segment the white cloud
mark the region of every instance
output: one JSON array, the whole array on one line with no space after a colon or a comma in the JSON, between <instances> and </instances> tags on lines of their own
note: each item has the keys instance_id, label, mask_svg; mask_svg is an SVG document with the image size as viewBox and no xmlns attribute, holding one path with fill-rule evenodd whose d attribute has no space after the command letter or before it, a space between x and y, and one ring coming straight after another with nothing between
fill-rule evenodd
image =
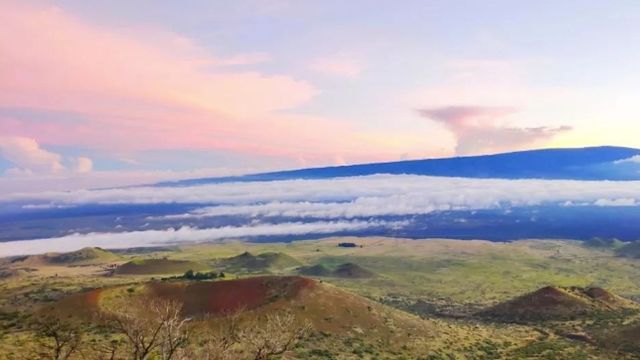
<instances>
[{"instance_id":1,"label":"white cloud","mask_svg":"<svg viewBox=\"0 0 640 360\"><path fill-rule=\"evenodd\" d=\"M80 173L91 172L93 165L91 158L81 156L81 157L67 159L71 166L69 169L64 163L62 155L43 149L35 139L18 136L0 136L0 156L15 165L15 167L7 170L5 175L22 177L33 175L43 175L60 174L71 171Z\"/></svg>"},{"instance_id":2,"label":"white cloud","mask_svg":"<svg viewBox=\"0 0 640 360\"><path fill-rule=\"evenodd\" d=\"M0 197L0 201L20 201L23 206L47 206L51 208L86 204L167 204L172 203L201 204L200 208L186 214L175 214L167 217L175 219L193 219L226 215L265 218L289 217L295 220L277 224L265 224L254 221L246 226L197 229L185 227L178 230L155 230L110 234L71 235L61 238L0 243L0 255L5 255L53 250L65 251L87 246L118 247L147 246L186 241L200 241L266 235L328 234L339 231L359 230L374 226L393 228L405 226L405 222L375 221L375 217L416 215L449 210L509 209L513 207L543 205L572 206L640 206L640 181L511 180L450 178L409 175L374 175L368 176L327 179L224 183L195 186L155 187L151 186L58 192L53 191L37 194L16 194ZM307 218L314 222L296 222Z\"/></svg>"},{"instance_id":3,"label":"white cloud","mask_svg":"<svg viewBox=\"0 0 640 360\"><path fill-rule=\"evenodd\" d=\"M317 234L325 234L343 231L354 231L381 226L397 226L394 222L389 223L378 221L337 221L328 222L265 224L257 224L237 227L229 226L216 228L198 229L187 227L176 229L139 231L118 233L102 233L74 234L57 238L18 241L0 242L0 257L21 255L36 254L53 251L58 252L74 251L87 246L95 246L112 249L145 246L157 246L178 244L188 242L198 242L237 238L260 236Z\"/></svg>"},{"instance_id":4,"label":"white cloud","mask_svg":"<svg viewBox=\"0 0 640 360\"><path fill-rule=\"evenodd\" d=\"M156 187L150 186L96 190L82 190L66 192L46 192L38 194L17 194L7 195L0 199L5 201L46 202L57 204L150 204L177 203L226 205L220 211L250 213L254 211L265 213L272 211L283 213L290 210L295 212L314 211L353 213L407 213L420 210L427 211L462 208L467 209L536 205L547 203L581 202L592 203L601 199L640 199L640 181L585 181L563 180L516 180L451 178L410 175L372 175L366 176L329 179L223 183L194 186ZM246 207L232 209L238 206Z\"/></svg>"},{"instance_id":5,"label":"white cloud","mask_svg":"<svg viewBox=\"0 0 640 360\"><path fill-rule=\"evenodd\" d=\"M233 169L229 168L206 168L183 171L161 170L125 170L78 172L65 172L53 174L34 176L0 176L0 201L5 197L13 197L9 194L29 193L33 195L39 193L51 194L56 192L77 191L81 189L102 188L110 188L155 183L161 181L173 181L183 179L210 177L230 176L256 172L254 168Z\"/></svg>"},{"instance_id":6,"label":"white cloud","mask_svg":"<svg viewBox=\"0 0 640 360\"><path fill-rule=\"evenodd\" d=\"M16 194L4 196L1 200L70 205L91 204L152 204L177 203L202 204L204 208L188 216L248 215L305 217L316 218L349 218L367 216L421 214L444 210L505 208L546 204L580 203L593 204L602 199L634 199L640 203L640 181L621 181L522 180L446 178L410 175L374 175L369 176L328 179L225 183L196 186L164 187L138 187L62 192L46 192L38 194Z\"/></svg>"},{"instance_id":7,"label":"white cloud","mask_svg":"<svg viewBox=\"0 0 640 360\"><path fill-rule=\"evenodd\" d=\"M617 199L599 199L593 203L595 204L593 205L606 207L629 206L636 206L639 204L638 200L637 200L633 198L621 198Z\"/></svg>"},{"instance_id":8,"label":"white cloud","mask_svg":"<svg viewBox=\"0 0 640 360\"><path fill-rule=\"evenodd\" d=\"M15 136L0 137L0 155L17 167L9 171L10 175L37 173L54 173L63 171L65 168L62 163L62 157L58 154L46 150L41 148L35 139Z\"/></svg>"},{"instance_id":9,"label":"white cloud","mask_svg":"<svg viewBox=\"0 0 640 360\"><path fill-rule=\"evenodd\" d=\"M627 163L640 164L640 155L637 155L630 158L616 161L614 163L618 164Z\"/></svg>"}]
</instances>

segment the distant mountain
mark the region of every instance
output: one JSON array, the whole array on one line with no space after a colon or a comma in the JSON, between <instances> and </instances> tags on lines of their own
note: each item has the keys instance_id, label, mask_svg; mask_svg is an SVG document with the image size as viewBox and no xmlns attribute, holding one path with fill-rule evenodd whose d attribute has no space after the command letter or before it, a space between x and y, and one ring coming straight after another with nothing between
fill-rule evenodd
<instances>
[{"instance_id":1,"label":"distant mountain","mask_svg":"<svg viewBox=\"0 0 640 360\"><path fill-rule=\"evenodd\" d=\"M64 253L48 253L40 255L36 255L16 257L11 260L14 263L27 266L48 265L66 266L95 265L104 264L120 260L120 256L109 251L98 247L86 247L76 251Z\"/></svg>"},{"instance_id":2,"label":"distant mountain","mask_svg":"<svg viewBox=\"0 0 640 360\"><path fill-rule=\"evenodd\" d=\"M255 255L245 251L243 254L229 258L219 260L217 265L226 271L241 272L262 272L277 271L302 265L299 261L289 255L282 253L269 252Z\"/></svg>"},{"instance_id":3,"label":"distant mountain","mask_svg":"<svg viewBox=\"0 0 640 360\"><path fill-rule=\"evenodd\" d=\"M600 313L613 312L629 308L637 308L638 305L598 287L583 288L579 287L561 287L547 286L536 291L496 305L478 314L482 316L509 321L529 321L564 320L573 318L594 316Z\"/></svg>"},{"instance_id":4,"label":"distant mountain","mask_svg":"<svg viewBox=\"0 0 640 360\"><path fill-rule=\"evenodd\" d=\"M160 259L148 258L150 259L135 259L121 265L115 270L115 274L122 275L143 275L166 274L182 274L189 270L197 271L209 269L204 265L193 261L168 259L164 258Z\"/></svg>"},{"instance_id":5,"label":"distant mountain","mask_svg":"<svg viewBox=\"0 0 640 360\"><path fill-rule=\"evenodd\" d=\"M377 275L369 270L364 268L357 264L351 263L344 263L339 265L333 270L324 265L320 264L311 266L304 266L297 269L299 274L307 276L330 277L357 279L362 279L375 277Z\"/></svg>"},{"instance_id":6,"label":"distant mountain","mask_svg":"<svg viewBox=\"0 0 640 360\"><path fill-rule=\"evenodd\" d=\"M208 183L240 181L264 181L294 179L314 179L381 174L406 174L451 177L519 179L563 179L586 180L640 180L640 162L629 160L640 155L640 149L607 146L583 148L534 150L491 155L418 160L303 169L221 178L204 178L162 183L158 185L187 186Z\"/></svg>"},{"instance_id":7,"label":"distant mountain","mask_svg":"<svg viewBox=\"0 0 640 360\"><path fill-rule=\"evenodd\" d=\"M333 272L333 276L337 277L355 279L370 278L375 276L375 274L369 270L364 268L357 264L351 263L345 263L338 266Z\"/></svg>"}]
</instances>

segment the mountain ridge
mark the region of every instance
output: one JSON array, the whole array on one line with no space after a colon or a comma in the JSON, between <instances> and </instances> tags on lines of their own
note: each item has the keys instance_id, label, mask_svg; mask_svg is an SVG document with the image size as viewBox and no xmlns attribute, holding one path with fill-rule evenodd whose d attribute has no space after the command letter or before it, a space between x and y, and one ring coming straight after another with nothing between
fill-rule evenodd
<instances>
[{"instance_id":1,"label":"mountain ridge","mask_svg":"<svg viewBox=\"0 0 640 360\"><path fill-rule=\"evenodd\" d=\"M640 155L640 149L611 146L601 146L597 147L539 149L484 155L397 161L308 168L226 177L189 179L155 184L161 186L186 186L210 183L264 181L296 179L315 179L382 174L393 174L478 178L584 180L640 180L640 164L627 160Z\"/></svg>"}]
</instances>

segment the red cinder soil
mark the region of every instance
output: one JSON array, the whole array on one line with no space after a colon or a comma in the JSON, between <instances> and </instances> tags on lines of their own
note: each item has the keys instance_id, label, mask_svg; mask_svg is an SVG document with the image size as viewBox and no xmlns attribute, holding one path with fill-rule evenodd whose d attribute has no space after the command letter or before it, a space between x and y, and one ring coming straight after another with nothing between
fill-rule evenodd
<instances>
[{"instance_id":1,"label":"red cinder soil","mask_svg":"<svg viewBox=\"0 0 640 360\"><path fill-rule=\"evenodd\" d=\"M586 289L585 289L584 293L588 296L594 299L602 301L606 303L614 303L618 301L618 300L615 295L604 289L599 287L591 287Z\"/></svg>"},{"instance_id":2,"label":"red cinder soil","mask_svg":"<svg viewBox=\"0 0 640 360\"><path fill-rule=\"evenodd\" d=\"M85 301L88 305L92 307L97 308L99 304L100 298L102 294L102 289L94 289L84 294Z\"/></svg>"},{"instance_id":3,"label":"red cinder soil","mask_svg":"<svg viewBox=\"0 0 640 360\"><path fill-rule=\"evenodd\" d=\"M149 285L150 292L155 296L173 299L183 302L185 313L191 315L221 315L235 312L241 309L250 310L283 299L291 299L297 297L302 290L315 287L315 281L307 278L294 276L284 277L265 276L245 279L208 282L172 283L154 283Z\"/></svg>"}]
</instances>

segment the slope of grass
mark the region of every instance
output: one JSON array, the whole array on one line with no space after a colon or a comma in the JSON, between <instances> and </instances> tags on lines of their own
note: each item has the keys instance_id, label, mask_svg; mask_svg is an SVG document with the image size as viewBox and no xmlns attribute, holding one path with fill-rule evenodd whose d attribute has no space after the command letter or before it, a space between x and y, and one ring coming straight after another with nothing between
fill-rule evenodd
<instances>
[{"instance_id":1,"label":"slope of grass","mask_svg":"<svg viewBox=\"0 0 640 360\"><path fill-rule=\"evenodd\" d=\"M314 298L302 300L302 296L282 297L250 310L256 314L280 307L310 316L321 331L296 351L298 358L333 358L337 359L372 358L414 359L416 354L428 359L565 358L591 359L626 358L624 354L609 353L606 347L598 348L580 341L568 340L548 328L546 322L542 327L477 321L467 318L452 320L448 317L432 318L444 314L469 314L550 285L560 288L573 286L605 288L626 298L640 299L640 260L618 256L613 249L588 247L577 241L538 240L497 243L481 241L428 240L424 241L381 238L334 238L288 243L257 243L229 242L183 246L177 251L146 254L155 257L170 256L170 263L152 263L133 254L122 254L119 262L130 260L128 268L148 268L164 272L178 262L181 267L172 271L179 274L189 269L205 271L207 263L217 265L244 252L249 252L248 260L226 264L237 267L239 274L273 272L285 275L297 274L301 264L317 264L313 268L332 271L342 264L352 263L374 272L376 277L362 279L323 277L317 290L300 292ZM21 272L21 276L11 276L0 281L0 308L9 312L17 311L28 315L75 292L98 302L111 297L112 290L91 293L88 289L112 286L122 298L150 291L143 282L149 277L122 276L104 277L101 266L73 266L14 262L0 263L0 268L10 273ZM604 317L595 321L566 321L558 330L576 335L585 330L598 341L606 341L607 337L634 339L636 314L617 319ZM415 316L384 306L380 302L415 311L429 320L425 323ZM347 241L364 245L356 248L337 247L338 243ZM70 315L77 311L77 302L69 301L67 307ZM206 286L199 283L175 281L182 286ZM378 320L371 320L367 306L372 306ZM283 256L257 255L266 253L287 255L292 261ZM7 339L12 339L14 330L10 330ZM347 299L345 293L358 298ZM212 259L224 259L213 264ZM625 330L617 334L612 329Z\"/></svg>"},{"instance_id":2,"label":"slope of grass","mask_svg":"<svg viewBox=\"0 0 640 360\"><path fill-rule=\"evenodd\" d=\"M297 272L302 275L325 277L329 277L349 279L368 279L376 276L376 274L369 270L357 264L348 262L340 264L334 267L330 267L323 264L319 264L311 266L307 266L298 268Z\"/></svg>"},{"instance_id":3,"label":"slope of grass","mask_svg":"<svg viewBox=\"0 0 640 360\"><path fill-rule=\"evenodd\" d=\"M292 268L302 265L302 263L291 256L281 252L267 252L255 255L249 252L245 252L241 254L230 258L220 260L215 264L226 271L237 272L258 272L281 271L285 269Z\"/></svg>"},{"instance_id":4,"label":"slope of grass","mask_svg":"<svg viewBox=\"0 0 640 360\"><path fill-rule=\"evenodd\" d=\"M616 254L621 257L637 259L640 259L640 241L636 241L634 242L626 243L626 244L616 249Z\"/></svg>"},{"instance_id":5,"label":"slope of grass","mask_svg":"<svg viewBox=\"0 0 640 360\"><path fill-rule=\"evenodd\" d=\"M163 259L135 259L119 266L115 271L115 274L122 275L142 275L165 274L182 274L189 270L197 271L206 270L207 266L197 262L185 260L178 260L162 258Z\"/></svg>"},{"instance_id":6,"label":"slope of grass","mask_svg":"<svg viewBox=\"0 0 640 360\"><path fill-rule=\"evenodd\" d=\"M50 256L48 261L53 264L78 265L102 264L117 261L121 259L121 257L107 250L96 247L87 247L76 251L59 254L54 256Z\"/></svg>"},{"instance_id":7,"label":"slope of grass","mask_svg":"<svg viewBox=\"0 0 640 360\"><path fill-rule=\"evenodd\" d=\"M535 291L496 305L480 313L481 316L510 321L538 321L551 320L556 321L595 316L608 312L613 312L637 306L601 288L596 287L586 288L571 287L564 288L548 286Z\"/></svg>"}]
</instances>

